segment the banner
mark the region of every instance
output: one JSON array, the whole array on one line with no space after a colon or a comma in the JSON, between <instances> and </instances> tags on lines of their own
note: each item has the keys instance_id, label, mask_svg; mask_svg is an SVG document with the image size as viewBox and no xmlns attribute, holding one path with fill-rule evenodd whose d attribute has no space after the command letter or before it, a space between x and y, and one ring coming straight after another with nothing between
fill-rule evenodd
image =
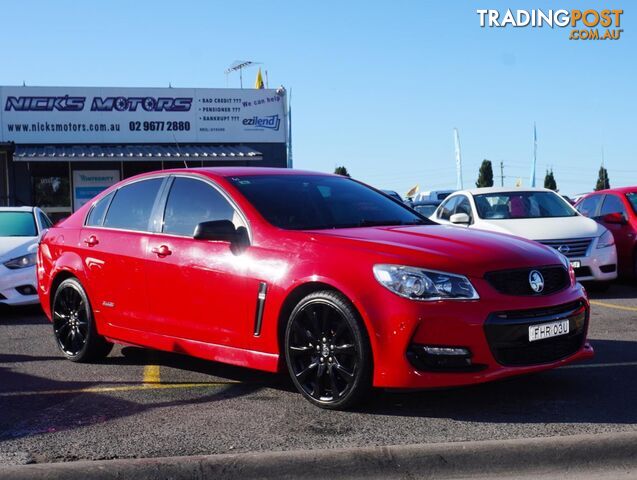
<instances>
[{"instance_id":1,"label":"banner","mask_svg":"<svg viewBox=\"0 0 637 480\"><path fill-rule=\"evenodd\" d=\"M73 211L77 211L82 206L105 189L120 181L120 172L117 170L75 170L73 173Z\"/></svg>"},{"instance_id":2,"label":"banner","mask_svg":"<svg viewBox=\"0 0 637 480\"><path fill-rule=\"evenodd\" d=\"M287 128L284 94L272 89L191 89L165 88L102 88L80 87L0 87L0 141L11 141L22 144L92 144L171 143L285 143Z\"/></svg>"}]
</instances>

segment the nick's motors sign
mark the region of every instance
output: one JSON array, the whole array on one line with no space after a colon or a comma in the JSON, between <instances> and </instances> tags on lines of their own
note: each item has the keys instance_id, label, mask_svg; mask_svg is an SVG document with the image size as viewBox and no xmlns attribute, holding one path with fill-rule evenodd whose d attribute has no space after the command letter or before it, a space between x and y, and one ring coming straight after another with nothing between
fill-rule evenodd
<instances>
[{"instance_id":1,"label":"nick's motors sign","mask_svg":"<svg viewBox=\"0 0 637 480\"><path fill-rule=\"evenodd\" d=\"M484 28L540 28L544 27L569 29L569 40L619 40L623 31L621 27L621 18L624 12L620 9L607 9L599 10L593 9L583 10L575 9L571 10L559 9L542 10L538 9L513 11L509 9L502 11L495 9L477 9L476 12L479 18L480 26Z\"/></svg>"},{"instance_id":2,"label":"nick's motors sign","mask_svg":"<svg viewBox=\"0 0 637 480\"><path fill-rule=\"evenodd\" d=\"M0 87L0 141L35 144L113 143L248 143L285 142L287 131L285 90L253 89L173 89L50 87Z\"/></svg>"}]
</instances>

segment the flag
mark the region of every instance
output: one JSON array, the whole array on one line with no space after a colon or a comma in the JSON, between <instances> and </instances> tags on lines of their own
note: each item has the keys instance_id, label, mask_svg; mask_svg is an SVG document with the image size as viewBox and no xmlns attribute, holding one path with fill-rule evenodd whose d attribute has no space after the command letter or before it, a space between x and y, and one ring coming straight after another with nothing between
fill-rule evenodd
<instances>
[{"instance_id":1,"label":"flag","mask_svg":"<svg viewBox=\"0 0 637 480\"><path fill-rule=\"evenodd\" d=\"M462 169L461 153L460 146L458 130L455 127L454 130L455 151L456 159L457 181L457 190L463 190Z\"/></svg>"},{"instance_id":2,"label":"flag","mask_svg":"<svg viewBox=\"0 0 637 480\"><path fill-rule=\"evenodd\" d=\"M418 192L419 188L419 185L417 184L409 190L405 195L407 198L411 198L415 196Z\"/></svg>"},{"instance_id":3,"label":"flag","mask_svg":"<svg viewBox=\"0 0 637 480\"><path fill-rule=\"evenodd\" d=\"M535 182L536 171L537 153L537 136L536 125L534 121L534 150L532 168L530 180L530 185L531 187L535 187L536 183Z\"/></svg>"},{"instance_id":4,"label":"flag","mask_svg":"<svg viewBox=\"0 0 637 480\"><path fill-rule=\"evenodd\" d=\"M255 82L255 88L258 89L264 89L264 84L261 71L261 68L259 67L257 75Z\"/></svg>"}]
</instances>

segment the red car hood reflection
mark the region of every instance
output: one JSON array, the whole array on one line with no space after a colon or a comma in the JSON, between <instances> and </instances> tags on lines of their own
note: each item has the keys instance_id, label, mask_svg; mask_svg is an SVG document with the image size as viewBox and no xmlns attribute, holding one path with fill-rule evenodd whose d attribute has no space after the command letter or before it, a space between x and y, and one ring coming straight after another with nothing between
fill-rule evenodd
<instances>
[{"instance_id":1,"label":"red car hood reflection","mask_svg":"<svg viewBox=\"0 0 637 480\"><path fill-rule=\"evenodd\" d=\"M480 276L489 271L561 264L560 256L550 248L528 240L508 235L474 230L468 230L460 227L435 225L423 226L390 226L324 230L313 231L312 235L315 239L324 241L330 238L349 239L357 243L359 247L397 256L395 263L412 262L408 264L473 276Z\"/></svg>"}]
</instances>

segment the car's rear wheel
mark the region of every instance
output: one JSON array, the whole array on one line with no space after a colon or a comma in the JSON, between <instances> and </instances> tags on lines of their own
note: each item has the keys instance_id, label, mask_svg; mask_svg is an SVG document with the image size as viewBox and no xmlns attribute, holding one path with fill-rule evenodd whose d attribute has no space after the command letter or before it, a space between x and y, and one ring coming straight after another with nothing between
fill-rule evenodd
<instances>
[{"instance_id":1,"label":"car's rear wheel","mask_svg":"<svg viewBox=\"0 0 637 480\"><path fill-rule=\"evenodd\" d=\"M328 290L312 293L299 302L290 315L285 333L285 351L287 366L293 382L297 389L312 403L323 408L334 409L345 409L359 402L371 388L372 358L367 334L356 310L345 296L337 292Z\"/></svg>"},{"instance_id":2,"label":"car's rear wheel","mask_svg":"<svg viewBox=\"0 0 637 480\"><path fill-rule=\"evenodd\" d=\"M60 283L55 292L52 308L53 327L57 345L66 358L75 362L88 362L102 359L110 353L113 344L107 341L101 336L97 332L91 307L87 295L79 281L74 278L69 278Z\"/></svg>"}]
</instances>

